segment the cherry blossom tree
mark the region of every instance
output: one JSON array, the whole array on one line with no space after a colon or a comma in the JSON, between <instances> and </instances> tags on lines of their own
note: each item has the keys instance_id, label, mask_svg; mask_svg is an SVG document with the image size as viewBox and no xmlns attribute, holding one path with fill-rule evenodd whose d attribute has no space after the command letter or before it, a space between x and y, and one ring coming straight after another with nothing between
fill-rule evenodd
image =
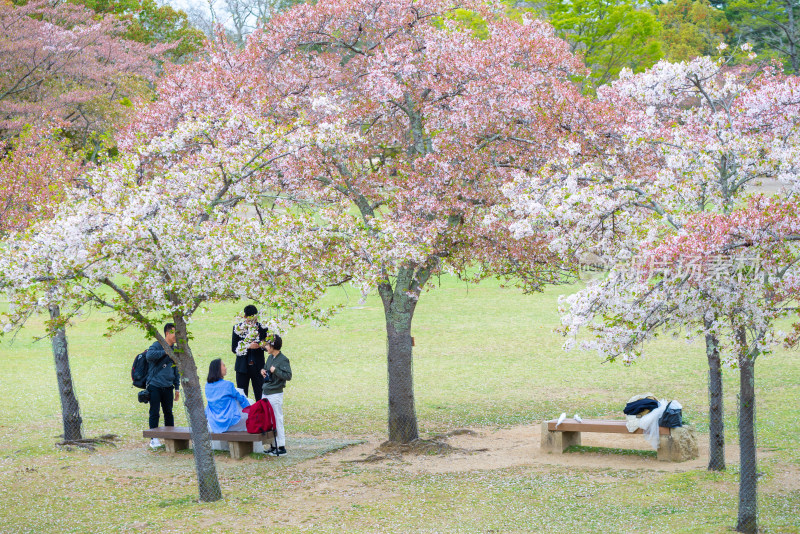
<instances>
[{"instance_id":1,"label":"cherry blossom tree","mask_svg":"<svg viewBox=\"0 0 800 534\"><path fill-rule=\"evenodd\" d=\"M66 141L75 149L86 149L86 158L95 161L107 140L105 136L129 114L131 99L144 90L144 84L155 76L155 63L170 46L149 46L120 39L126 26L112 17L97 17L92 11L70 3L35 0L21 5L9 2L0 4L0 139L3 145L0 157L0 190L2 197L0 208L0 236L8 231L20 231L33 222L51 215L64 192L79 172L79 162L68 149ZM78 403L73 387L68 355L66 333L59 318L60 308L54 304L48 311L51 317L50 331L62 407L65 440L83 439Z\"/></svg>"},{"instance_id":2,"label":"cherry blossom tree","mask_svg":"<svg viewBox=\"0 0 800 534\"><path fill-rule=\"evenodd\" d=\"M757 474L755 415L755 361L760 354L767 353L776 342L788 340L786 334L776 331L775 320L791 314L795 319L795 326L799 324L796 304L800 289L800 250L797 245L800 235L800 220L797 199L792 196L788 199L753 197L745 208L735 210L729 214L702 214L690 219L681 233L667 240L653 251L654 257L678 271L689 262L693 271L687 280L687 289L695 294L678 294L673 302L683 304L707 296L717 321L703 328L719 338L726 335L730 350L730 358L740 373L739 406L740 483L737 532L758 533L757 510ZM729 273L719 273L720 259L734 266Z\"/></svg>"},{"instance_id":3,"label":"cherry blossom tree","mask_svg":"<svg viewBox=\"0 0 800 534\"><path fill-rule=\"evenodd\" d=\"M126 23L125 31L121 36L126 39L142 43L173 43L177 45L166 53L172 63L183 63L194 58L203 47L206 38L202 31L191 23L187 14L182 10L155 0L72 0L73 4L83 5L100 14L110 14Z\"/></svg>"},{"instance_id":4,"label":"cherry blossom tree","mask_svg":"<svg viewBox=\"0 0 800 534\"><path fill-rule=\"evenodd\" d=\"M115 310L117 318L110 322L110 334L132 325L141 328L159 341L180 372L184 403L189 414L200 498L205 502L222 498L213 459L198 374L190 344L192 316L203 306L215 301L248 299L276 311L269 330L277 332L300 320L326 321L330 311L317 309L315 303L329 284L339 280L335 259L338 254L338 239L317 226L313 215L277 198L265 211L252 205L268 193L263 176L273 171L274 161L297 147L302 129L268 120L265 107L259 115L222 90L222 86L238 87L242 79L226 50L219 50L205 65L180 67L161 84L159 100L146 110L120 143L127 156L83 176L84 188L72 190L70 201L61 206L54 219L34 226L30 233L9 243L0 268L8 282L12 310L4 320L10 329L32 311L55 303L67 310L61 321L90 304ZM176 324L177 347L169 347L159 331L164 320Z\"/></svg>"},{"instance_id":5,"label":"cherry blossom tree","mask_svg":"<svg viewBox=\"0 0 800 534\"><path fill-rule=\"evenodd\" d=\"M34 221L51 216L62 196L65 188L69 186L81 171L80 163L57 141L58 134L28 128L17 138L8 140L0 145L0 238L10 231L22 230Z\"/></svg>"},{"instance_id":6,"label":"cherry blossom tree","mask_svg":"<svg viewBox=\"0 0 800 534\"><path fill-rule=\"evenodd\" d=\"M669 235L682 235L689 220L707 214L732 214L747 193L746 188L768 178L783 184L784 196L796 193L800 165L797 122L800 87L797 78L784 76L774 65L745 65L733 68L726 59L699 58L690 62L675 64L663 62L642 74L623 73L619 81L598 91L599 99L608 105L607 136L617 139L617 145L609 144L602 160L556 159L538 176L522 177L507 191L517 215L527 216L512 227L519 236L550 231L552 249L562 254L595 253L611 268L607 277L589 283L586 289L565 300L563 320L571 341L582 327L595 333L585 347L597 349L607 360L622 356L629 363L642 353L642 345L660 332L673 331L705 336L710 382L710 469L724 469L724 441L721 390L721 361L726 358L718 326L730 313L715 306L717 286L700 285L688 296L684 292L687 277L645 284L630 267L648 261L646 251L655 250ZM748 528L750 501L740 501L740 528ZM739 438L746 443L751 427L744 416ZM737 358L744 342L730 346ZM694 258L683 257L684 265Z\"/></svg>"},{"instance_id":7,"label":"cherry blossom tree","mask_svg":"<svg viewBox=\"0 0 800 534\"><path fill-rule=\"evenodd\" d=\"M551 228L551 247L563 254L594 253L608 266L623 265L669 232L680 231L687 217L697 212L730 212L745 194L746 188L768 178L794 185L798 168L797 145L797 79L783 76L771 65L730 66L730 58L713 59L705 57L684 63L660 63L642 74L624 73L618 82L600 89L598 98L608 106L605 135L617 139L617 145L609 144L602 160L587 160L574 157L552 161L542 176L522 177L506 192L513 200L515 213L530 216L512 227L520 235ZM719 346L712 329L706 327L706 352L709 363L710 443L709 469L724 469L724 433L721 391L722 387ZM606 358L614 359L619 354L639 355L642 343L662 327L680 323L673 321L650 321L647 304L658 304L657 300L641 301L642 323L636 323L616 341L600 342L596 346ZM574 309L563 318L570 334L589 323L594 315L603 316L603 304L574 306L599 292L616 293L618 281L613 274L565 303ZM715 321L704 313L697 319Z\"/></svg>"},{"instance_id":8,"label":"cherry blossom tree","mask_svg":"<svg viewBox=\"0 0 800 534\"><path fill-rule=\"evenodd\" d=\"M66 189L71 186L81 170L80 162L59 142L57 134L26 128L18 138L8 140L0 148L0 208L0 240L5 239L9 233L23 231L32 223L52 216L63 197ZM62 422L64 439L68 441L83 439L82 420L78 401L74 391L67 349L66 334L63 328L57 328L52 331L51 339L62 410ZM51 317L56 317L60 314L57 306L49 310ZM0 289L7 283L0 275ZM0 241L0 248L5 245Z\"/></svg>"},{"instance_id":9,"label":"cherry blossom tree","mask_svg":"<svg viewBox=\"0 0 800 534\"><path fill-rule=\"evenodd\" d=\"M172 45L147 45L120 38L126 25L112 16L98 17L92 10L67 2L50 2L46 0L33 0L22 6L7 2L0 4L0 137L16 136L26 125L45 123L65 130L76 139L76 146L83 146L92 133L106 131L117 116L128 114L128 101L142 91L142 83L155 78L155 64Z\"/></svg>"},{"instance_id":10,"label":"cherry blossom tree","mask_svg":"<svg viewBox=\"0 0 800 534\"><path fill-rule=\"evenodd\" d=\"M768 353L777 342L796 343L796 335L776 330L776 320L793 315L795 327L800 323L796 303L800 288L800 221L797 199L792 196L756 197L728 213L697 213L689 216L681 229L641 252L636 263L612 270L610 277L572 300L570 313L577 316L602 315L602 320L592 325L595 347L609 354L623 354L630 358L638 344L658 329L680 331L688 338L699 336L715 339L724 364L738 369L740 377L739 406L740 489L737 531L757 533L757 471L755 421L755 361L760 354Z\"/></svg>"},{"instance_id":11,"label":"cherry blossom tree","mask_svg":"<svg viewBox=\"0 0 800 534\"><path fill-rule=\"evenodd\" d=\"M283 94L296 103L310 126L306 144L277 163L282 169L274 188L283 197L301 199L318 206L320 225L348 240L348 251L341 259L354 284L364 289L377 288L384 307L387 338L388 392L388 431L391 442L410 442L418 437L412 374L412 321L420 297L437 273L450 272L472 280L494 275L512 277L529 290L563 279L564 269L539 237L512 240L491 208L503 198L500 188L520 170L535 172L549 154L566 153L565 140L578 139L592 107L570 78L584 74L584 68L546 22L522 18L515 21L476 2L376 0L322 0L313 5L299 5L272 18L264 30L252 33L241 57L248 65L248 92ZM480 27L474 32L462 22L465 8L471 10L470 23Z\"/></svg>"}]
</instances>

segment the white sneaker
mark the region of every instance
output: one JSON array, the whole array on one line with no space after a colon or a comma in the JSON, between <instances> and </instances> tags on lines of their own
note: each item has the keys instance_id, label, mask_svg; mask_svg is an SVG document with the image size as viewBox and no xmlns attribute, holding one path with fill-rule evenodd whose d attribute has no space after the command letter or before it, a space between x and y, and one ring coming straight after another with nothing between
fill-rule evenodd
<instances>
[{"instance_id":1,"label":"white sneaker","mask_svg":"<svg viewBox=\"0 0 800 534\"><path fill-rule=\"evenodd\" d=\"M151 438L149 446L154 449L155 449L161 446L163 446L158 438Z\"/></svg>"}]
</instances>

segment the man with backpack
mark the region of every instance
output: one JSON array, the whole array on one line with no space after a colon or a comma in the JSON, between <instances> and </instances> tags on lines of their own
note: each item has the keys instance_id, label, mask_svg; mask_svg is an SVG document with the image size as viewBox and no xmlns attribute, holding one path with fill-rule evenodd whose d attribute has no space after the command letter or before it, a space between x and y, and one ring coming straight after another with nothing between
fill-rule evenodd
<instances>
[{"instance_id":1,"label":"man with backpack","mask_svg":"<svg viewBox=\"0 0 800 534\"><path fill-rule=\"evenodd\" d=\"M269 355L263 369L261 371L264 381L262 389L264 398L271 404L274 413L276 442L274 446L269 449L267 453L274 456L286 455L283 408L283 391L287 381L292 379L292 372L289 360L281 351L282 345L282 338L276 334L266 341L266 350Z\"/></svg>"},{"instance_id":2,"label":"man with backpack","mask_svg":"<svg viewBox=\"0 0 800 534\"><path fill-rule=\"evenodd\" d=\"M174 426L173 407L173 401L179 401L179 375L177 367L166 353L160 343L156 341L147 350L146 357L149 367L147 378L147 389L150 395L149 428L155 428L159 426L160 411L164 410L164 426ZM176 341L175 325L171 322L164 325L164 336L168 345L173 346ZM160 439L152 438L149 447L154 448L161 446Z\"/></svg>"}]
</instances>

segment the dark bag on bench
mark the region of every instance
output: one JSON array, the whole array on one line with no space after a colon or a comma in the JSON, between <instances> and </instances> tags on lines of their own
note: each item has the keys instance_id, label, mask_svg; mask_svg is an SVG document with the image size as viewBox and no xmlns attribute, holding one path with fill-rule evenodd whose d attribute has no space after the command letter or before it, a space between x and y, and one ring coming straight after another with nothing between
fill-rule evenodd
<instances>
[{"instance_id":1,"label":"dark bag on bench","mask_svg":"<svg viewBox=\"0 0 800 534\"><path fill-rule=\"evenodd\" d=\"M659 427L673 428L682 426L682 412L681 408L671 408L672 401L670 401L664 411L659 421Z\"/></svg>"}]
</instances>

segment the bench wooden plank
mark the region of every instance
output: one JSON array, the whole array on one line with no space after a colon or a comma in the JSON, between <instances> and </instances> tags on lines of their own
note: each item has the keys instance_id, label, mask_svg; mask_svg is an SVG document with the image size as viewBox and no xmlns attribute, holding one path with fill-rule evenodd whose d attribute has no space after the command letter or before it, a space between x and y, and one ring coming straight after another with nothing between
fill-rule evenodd
<instances>
[{"instance_id":1,"label":"bench wooden plank","mask_svg":"<svg viewBox=\"0 0 800 534\"><path fill-rule=\"evenodd\" d=\"M565 419L561 424L556 427L557 420L551 420L547 421L547 428L549 431L572 432L587 432L610 433L639 434L644 433L641 428L637 429L633 432L629 432L626 426L626 421L622 420L584 420L580 423L573 419ZM670 435L670 429L665 427L659 427L659 435Z\"/></svg>"},{"instance_id":2,"label":"bench wooden plank","mask_svg":"<svg viewBox=\"0 0 800 534\"><path fill-rule=\"evenodd\" d=\"M228 443L230 455L234 459L240 459L253 452L253 443L258 442L270 441L274 439L274 435L272 431L260 434L253 434L243 431L220 433L209 433L212 440L224 441ZM143 431L143 437L148 438L158 438L163 440L167 451L171 453L190 448L191 427L159 427Z\"/></svg>"},{"instance_id":3,"label":"bench wooden plank","mask_svg":"<svg viewBox=\"0 0 800 534\"><path fill-rule=\"evenodd\" d=\"M148 438L155 438L153 437L169 439L186 439L191 437L191 427L158 427L143 431L143 437Z\"/></svg>"},{"instance_id":4,"label":"bench wooden plank","mask_svg":"<svg viewBox=\"0 0 800 534\"><path fill-rule=\"evenodd\" d=\"M557 420L543 421L541 427L541 449L551 453L562 454L569 446L581 445L581 433L586 432L609 433L628 433L643 434L642 429L638 429L634 432L629 432L624 420L584 420L580 423L573 419L566 419L556 428ZM694 429L687 427L669 428L659 427L659 444L657 452L658 461L684 461L697 458L698 451Z\"/></svg>"},{"instance_id":5,"label":"bench wooden plank","mask_svg":"<svg viewBox=\"0 0 800 534\"><path fill-rule=\"evenodd\" d=\"M143 431L143 436L147 438L184 439L190 439L191 435L191 427L157 427L159 428L148 429ZM244 442L256 442L273 437L272 431L261 434L253 434L243 431L233 431L235 432L215 433L210 433L211 439L215 440L231 442L231 441Z\"/></svg>"}]
</instances>

